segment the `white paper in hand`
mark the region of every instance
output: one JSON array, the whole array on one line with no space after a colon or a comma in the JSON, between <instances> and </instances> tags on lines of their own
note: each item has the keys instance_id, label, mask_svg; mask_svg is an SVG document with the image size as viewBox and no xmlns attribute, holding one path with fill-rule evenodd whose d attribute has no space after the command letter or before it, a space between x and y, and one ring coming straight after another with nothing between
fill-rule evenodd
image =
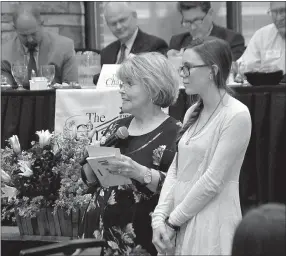
<instances>
[{"instance_id":1,"label":"white paper in hand","mask_svg":"<svg viewBox=\"0 0 286 256\"><path fill-rule=\"evenodd\" d=\"M132 182L130 179L123 176L119 175L112 174L107 170L108 166L104 164L110 160L120 156L120 151L118 148L106 147L98 147L88 146L87 148L89 155L88 159L87 160L97 177L103 187L106 187L124 185L131 184Z\"/></svg>"}]
</instances>

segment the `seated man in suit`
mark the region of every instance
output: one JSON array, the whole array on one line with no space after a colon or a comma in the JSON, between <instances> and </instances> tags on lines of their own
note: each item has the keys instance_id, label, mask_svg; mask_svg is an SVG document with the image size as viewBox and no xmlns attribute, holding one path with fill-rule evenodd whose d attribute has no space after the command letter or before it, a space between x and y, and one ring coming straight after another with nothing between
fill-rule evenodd
<instances>
[{"instance_id":1,"label":"seated man in suit","mask_svg":"<svg viewBox=\"0 0 286 256\"><path fill-rule=\"evenodd\" d=\"M220 27L213 23L213 10L211 7L211 2L197 2L178 2L178 9L182 16L182 20L181 22L182 26L186 27L189 31L178 35L173 36L170 41L170 45L169 48L179 50L184 47L188 45L194 39L208 36L212 36L217 37L224 40L228 42L231 48L233 57L233 61L237 60L244 52L245 46L244 39L242 35L226 28Z\"/></svg>"},{"instance_id":2,"label":"seated man in suit","mask_svg":"<svg viewBox=\"0 0 286 256\"><path fill-rule=\"evenodd\" d=\"M120 64L130 54L136 54L144 52L153 52L151 51L161 52L162 54L166 54L168 47L167 43L162 39L152 35L145 33L137 27L137 13L132 7L131 3L127 2L107 2L104 8L104 16L107 24L113 35L118 39L107 46L101 51L101 66L104 64ZM94 75L94 84L96 84L98 79L99 75Z\"/></svg>"},{"instance_id":3,"label":"seated man in suit","mask_svg":"<svg viewBox=\"0 0 286 256\"><path fill-rule=\"evenodd\" d=\"M286 21L286 2L270 2L270 8L269 13L272 17L273 23L265 26L256 31L252 37L244 53L241 58L236 62L240 63L243 62L245 66L245 71L256 70L256 71L264 69L265 71L269 68L270 69L278 69L283 70L284 75L286 73L285 64L285 53Z\"/></svg>"},{"instance_id":4,"label":"seated man in suit","mask_svg":"<svg viewBox=\"0 0 286 256\"><path fill-rule=\"evenodd\" d=\"M13 22L16 33L16 36L2 46L1 63L1 73L8 78L10 84L16 84L11 73L11 66L17 62L24 64L24 59L26 59L26 64L28 67L28 74L24 87L29 88L29 84L28 79L31 79L32 70L34 70L36 76L40 76L41 65L55 65L55 75L54 82L60 83L78 81L78 70L75 55L73 40L60 35L44 31L42 26L43 22L42 22L39 9L28 4L19 4L13 14Z\"/></svg>"}]
</instances>

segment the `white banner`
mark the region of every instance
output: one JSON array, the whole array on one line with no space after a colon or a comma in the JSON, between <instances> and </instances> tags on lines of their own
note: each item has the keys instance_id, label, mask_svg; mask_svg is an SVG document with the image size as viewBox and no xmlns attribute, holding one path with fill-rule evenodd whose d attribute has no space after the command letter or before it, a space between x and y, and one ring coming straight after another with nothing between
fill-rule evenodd
<instances>
[{"instance_id":1,"label":"white banner","mask_svg":"<svg viewBox=\"0 0 286 256\"><path fill-rule=\"evenodd\" d=\"M99 90L93 89L69 89L63 90L57 89L56 94L55 128L55 133L70 133L76 129L77 133L77 136L88 133L91 130L97 127L93 140L99 140L106 127L111 123L110 121L119 115L124 116L126 115L121 115L121 109L122 101L118 89L103 89Z\"/></svg>"}]
</instances>

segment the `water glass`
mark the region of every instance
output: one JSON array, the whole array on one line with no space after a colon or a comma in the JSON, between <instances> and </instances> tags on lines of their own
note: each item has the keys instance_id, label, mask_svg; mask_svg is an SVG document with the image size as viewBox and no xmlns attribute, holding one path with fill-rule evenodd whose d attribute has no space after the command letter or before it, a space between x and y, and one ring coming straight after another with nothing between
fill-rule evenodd
<instances>
[{"instance_id":1,"label":"water glass","mask_svg":"<svg viewBox=\"0 0 286 256\"><path fill-rule=\"evenodd\" d=\"M24 65L13 64L11 69L12 73L13 76L18 86L19 91L20 90L24 90L23 85L27 78L28 72L27 67L28 66Z\"/></svg>"},{"instance_id":2,"label":"water glass","mask_svg":"<svg viewBox=\"0 0 286 256\"><path fill-rule=\"evenodd\" d=\"M85 52L82 54L77 54L76 57L78 65L78 74L79 84L83 86L94 87L93 80L93 76L100 73L100 68L101 70L100 63L100 57L101 56L96 53L90 52Z\"/></svg>"},{"instance_id":3,"label":"water glass","mask_svg":"<svg viewBox=\"0 0 286 256\"><path fill-rule=\"evenodd\" d=\"M8 80L6 76L5 78L5 76L1 74L1 85L7 85L8 84Z\"/></svg>"},{"instance_id":4,"label":"water glass","mask_svg":"<svg viewBox=\"0 0 286 256\"><path fill-rule=\"evenodd\" d=\"M48 86L51 85L54 79L55 75L55 66L53 65L45 65L41 66L41 76L45 77L47 79L48 85Z\"/></svg>"}]
</instances>

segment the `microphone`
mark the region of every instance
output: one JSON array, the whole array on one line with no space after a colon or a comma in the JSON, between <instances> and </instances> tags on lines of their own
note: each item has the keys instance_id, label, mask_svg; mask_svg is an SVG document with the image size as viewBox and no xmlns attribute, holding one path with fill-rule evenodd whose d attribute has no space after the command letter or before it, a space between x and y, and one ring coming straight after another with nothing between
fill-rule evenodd
<instances>
[{"instance_id":1,"label":"microphone","mask_svg":"<svg viewBox=\"0 0 286 256\"><path fill-rule=\"evenodd\" d=\"M116 132L109 136L105 141L101 141L101 146L109 147L112 146L116 145L119 139L123 140L126 139L129 135L129 133L126 127L124 126L117 128Z\"/></svg>"}]
</instances>

